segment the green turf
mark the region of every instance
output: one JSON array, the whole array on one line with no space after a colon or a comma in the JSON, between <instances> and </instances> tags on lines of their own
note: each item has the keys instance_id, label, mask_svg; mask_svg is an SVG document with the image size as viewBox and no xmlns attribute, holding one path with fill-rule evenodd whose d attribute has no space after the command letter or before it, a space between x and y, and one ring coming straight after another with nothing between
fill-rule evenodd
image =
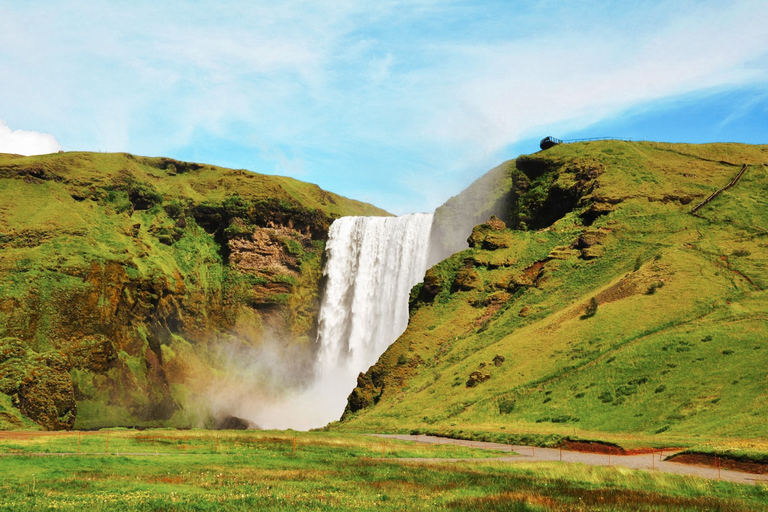
<instances>
[{"instance_id":1,"label":"green turf","mask_svg":"<svg viewBox=\"0 0 768 512\"><path fill-rule=\"evenodd\" d=\"M506 231L487 225L476 228L471 238L472 247L436 265L412 294L411 319L406 333L388 349L354 392L343 422L330 427L351 430L409 431L514 435L530 433L632 441L658 446L768 437L768 322L768 200L768 147L733 144L679 145L645 142L602 141L558 146L537 154L519 157L509 168L512 200ZM742 181L692 216L690 210L712 192L728 183L745 163L749 165ZM598 305L593 317L584 314L593 297Z\"/></svg>"},{"instance_id":2,"label":"green turf","mask_svg":"<svg viewBox=\"0 0 768 512\"><path fill-rule=\"evenodd\" d=\"M653 472L559 463L502 463L491 460L434 464L417 461L421 458L453 456L453 446L434 447L346 434L277 432L145 431L110 431L108 448L106 431L12 440L4 439L0 446L7 455L2 458L3 472L0 481L0 509L5 510L142 510L432 510L438 508L462 510L579 511L639 510L732 511L765 510L768 505L768 490L762 485L749 486ZM30 452L76 451L79 437L81 455L24 456ZM481 452L459 447L456 455L476 457ZM153 455L128 455L132 451L149 452ZM406 462L400 458L416 458Z\"/></svg>"},{"instance_id":3,"label":"green turf","mask_svg":"<svg viewBox=\"0 0 768 512\"><path fill-rule=\"evenodd\" d=\"M22 413L48 429L114 426L190 426L212 421L200 406L218 377L232 372L219 355L224 350L255 350L268 340L295 349L299 357L311 358L324 248L328 227L334 218L345 215L385 215L377 208L324 191L317 186L288 178L172 160L129 155L75 152L29 157L0 154L0 393L10 396ZM268 242L272 245L271 260L248 259ZM1 425L21 424L11 415Z\"/></svg>"}]
</instances>

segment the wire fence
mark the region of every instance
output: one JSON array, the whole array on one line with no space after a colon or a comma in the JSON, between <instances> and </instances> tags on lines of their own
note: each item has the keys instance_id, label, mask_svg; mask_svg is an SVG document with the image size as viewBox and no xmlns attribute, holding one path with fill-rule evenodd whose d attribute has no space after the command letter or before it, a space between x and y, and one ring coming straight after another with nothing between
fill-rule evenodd
<instances>
[{"instance_id":1,"label":"wire fence","mask_svg":"<svg viewBox=\"0 0 768 512\"><path fill-rule=\"evenodd\" d=\"M566 143L585 142L590 141L609 140L613 140L631 142L634 140L631 138L612 137L602 137L584 138L563 140L562 139L561 143ZM636 141L640 140L645 141L645 139L633 139Z\"/></svg>"},{"instance_id":2,"label":"wire fence","mask_svg":"<svg viewBox=\"0 0 768 512\"><path fill-rule=\"evenodd\" d=\"M633 138L610 137L612 136L604 137L583 138L562 140L551 136L548 136L540 141L540 149L545 150L557 145L581 142L609 140L615 140L619 141L632 142ZM635 139L636 142L642 139ZM645 142L645 139L641 140Z\"/></svg>"}]
</instances>

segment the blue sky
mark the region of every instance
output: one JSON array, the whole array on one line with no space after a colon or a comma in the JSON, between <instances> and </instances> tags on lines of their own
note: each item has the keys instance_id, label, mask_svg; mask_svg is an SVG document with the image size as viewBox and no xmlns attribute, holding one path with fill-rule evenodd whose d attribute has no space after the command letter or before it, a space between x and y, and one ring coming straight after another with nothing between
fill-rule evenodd
<instances>
[{"instance_id":1,"label":"blue sky","mask_svg":"<svg viewBox=\"0 0 768 512\"><path fill-rule=\"evenodd\" d=\"M562 138L610 136L679 142L730 141L768 144L768 1L540 1L536 2L492 1L382 0L375 2L331 1L164 1L0 1L0 151L26 153L63 150L118 151L177 158L294 177L398 213L432 210L500 161L538 150L538 140L549 134Z\"/></svg>"}]
</instances>

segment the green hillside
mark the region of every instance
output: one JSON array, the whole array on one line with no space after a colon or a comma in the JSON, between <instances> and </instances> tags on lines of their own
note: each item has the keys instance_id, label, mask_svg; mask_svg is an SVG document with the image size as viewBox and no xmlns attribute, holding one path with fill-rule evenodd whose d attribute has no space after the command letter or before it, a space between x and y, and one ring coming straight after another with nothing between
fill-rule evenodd
<instances>
[{"instance_id":1,"label":"green hillside","mask_svg":"<svg viewBox=\"0 0 768 512\"><path fill-rule=\"evenodd\" d=\"M473 230L469 248L430 268L423 284L413 288L409 328L365 375L360 375L339 428L362 431L413 430L461 435L491 435L498 439L522 433L602 437L628 433L650 440L685 435L719 438L768 436L768 199L768 147L733 144L688 145L641 142L602 141L562 145L506 163L504 176L494 169L496 183L508 183L506 190L495 190L496 197L509 196L508 209L497 211L508 223L493 219ZM734 178L746 163L743 179L692 215L693 207Z\"/></svg>"},{"instance_id":2,"label":"green hillside","mask_svg":"<svg viewBox=\"0 0 768 512\"><path fill-rule=\"evenodd\" d=\"M216 382L230 373L224 347L230 352L255 348L270 342L289 351L297 361L313 357L313 339L326 230L334 218L345 215L387 215L383 210L324 191L316 186L288 178L158 158L146 158L126 154L64 153L34 157L0 154L0 428L27 428L30 419L47 429L125 425L191 425L214 421L204 399Z\"/></svg>"}]
</instances>

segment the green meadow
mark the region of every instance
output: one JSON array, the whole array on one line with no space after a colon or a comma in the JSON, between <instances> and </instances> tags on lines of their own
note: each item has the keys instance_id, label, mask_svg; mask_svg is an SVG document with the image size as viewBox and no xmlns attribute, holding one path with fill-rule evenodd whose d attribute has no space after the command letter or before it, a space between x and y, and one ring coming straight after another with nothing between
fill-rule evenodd
<instances>
[{"instance_id":1,"label":"green meadow","mask_svg":"<svg viewBox=\"0 0 768 512\"><path fill-rule=\"evenodd\" d=\"M509 208L505 225L492 220L473 229L469 248L435 265L412 293L409 328L358 382L342 421L329 428L347 431L391 431L433 433L455 437L505 440L525 439L534 444L556 444L566 437L612 442L626 448L700 445L703 451L723 450L762 461L768 436L768 264L768 147L736 144L687 145L646 142L601 141L564 145L520 158L494 170L496 187L507 186ZM740 182L691 215L692 209L712 193L728 184L745 164L747 168ZM451 212L437 211L438 219L453 219Z\"/></svg>"},{"instance_id":2,"label":"green meadow","mask_svg":"<svg viewBox=\"0 0 768 512\"><path fill-rule=\"evenodd\" d=\"M458 510L515 510L524 511L629 510L743 511L768 509L768 487L749 486L660 473L562 463L505 463L492 460L501 453L445 444L427 446L350 434L322 432L119 430L47 435L16 433L0 441L2 472L0 479L0 510L179 510L431 510L439 508ZM470 458L474 460L434 463L432 458Z\"/></svg>"}]
</instances>

